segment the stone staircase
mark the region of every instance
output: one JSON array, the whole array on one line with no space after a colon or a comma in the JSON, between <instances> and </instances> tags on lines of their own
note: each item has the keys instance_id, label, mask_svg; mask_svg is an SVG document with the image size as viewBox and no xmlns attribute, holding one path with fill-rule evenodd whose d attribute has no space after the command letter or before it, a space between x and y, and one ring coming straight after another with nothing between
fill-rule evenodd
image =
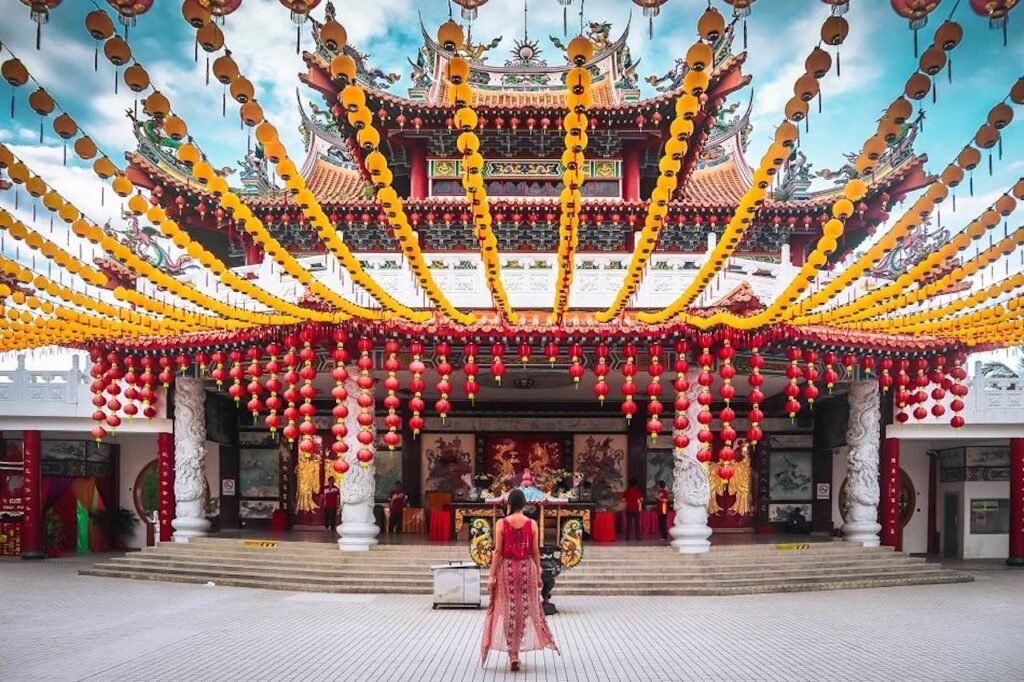
<instances>
[{"instance_id":1,"label":"stone staircase","mask_svg":"<svg viewBox=\"0 0 1024 682\"><path fill-rule=\"evenodd\" d=\"M759 544L714 546L709 554L686 557L667 547L637 546L588 546L581 565L559 576L554 595L728 595L968 582L974 578L885 548L866 548L842 542L820 542L797 545ZM464 545L381 545L366 553L342 553L334 544L276 541L260 547L239 539L202 538L187 544L170 543L110 559L79 571L81 575L220 585L311 592L432 594L432 565L469 559Z\"/></svg>"}]
</instances>

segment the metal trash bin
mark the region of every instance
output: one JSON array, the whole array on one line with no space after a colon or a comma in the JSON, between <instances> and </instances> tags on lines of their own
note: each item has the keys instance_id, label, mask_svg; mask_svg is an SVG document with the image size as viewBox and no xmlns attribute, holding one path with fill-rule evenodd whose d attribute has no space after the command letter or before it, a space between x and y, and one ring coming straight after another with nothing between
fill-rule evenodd
<instances>
[{"instance_id":1,"label":"metal trash bin","mask_svg":"<svg viewBox=\"0 0 1024 682\"><path fill-rule=\"evenodd\" d=\"M481 590L481 574L480 567L472 562L448 562L450 563L431 566L433 574L433 608L478 608L482 607Z\"/></svg>"}]
</instances>

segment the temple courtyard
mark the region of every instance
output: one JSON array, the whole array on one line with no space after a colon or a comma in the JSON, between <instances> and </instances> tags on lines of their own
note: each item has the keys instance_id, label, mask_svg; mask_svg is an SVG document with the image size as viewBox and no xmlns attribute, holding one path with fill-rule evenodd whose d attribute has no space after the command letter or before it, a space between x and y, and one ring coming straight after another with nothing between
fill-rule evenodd
<instances>
[{"instance_id":1,"label":"temple courtyard","mask_svg":"<svg viewBox=\"0 0 1024 682\"><path fill-rule=\"evenodd\" d=\"M399 680L629 680L1012 680L1024 678L1020 634L1024 625L1024 574L996 562L958 562L950 566L974 574L974 583L730 597L564 597L557 600L560 613L549 621L563 654L525 655L523 672L507 673L505 657L492 657L484 671L479 668L478 638L484 612L473 610L432 610L430 596L297 593L82 577L76 571L96 559L74 557L42 562L3 561L0 566L5 595L0 614L0 680L344 680L348 682Z\"/></svg>"}]
</instances>

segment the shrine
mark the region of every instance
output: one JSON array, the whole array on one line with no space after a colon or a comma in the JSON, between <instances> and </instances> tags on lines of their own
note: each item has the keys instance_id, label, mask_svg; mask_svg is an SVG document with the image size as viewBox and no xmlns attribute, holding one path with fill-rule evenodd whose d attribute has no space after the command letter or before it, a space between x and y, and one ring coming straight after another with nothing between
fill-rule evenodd
<instances>
[{"instance_id":1,"label":"shrine","mask_svg":"<svg viewBox=\"0 0 1024 682\"><path fill-rule=\"evenodd\" d=\"M847 19L846 2L825 0L820 30L766 145L753 145L757 115L746 38L753 2L733 0L694 9L693 26L660 25L657 2L642 2L644 21L625 14L612 22L567 14L564 35L541 38L525 29L510 41L473 30L471 12L521 11L541 2L459 2L468 13L421 17L408 79L377 68L367 47L347 40L348 3L286 2L296 23L303 70L296 80L300 151L254 75L243 73L221 26L241 4L185 0L181 13L217 105L206 119L187 120L173 88L145 66L146 50L121 38L106 7L85 13L82 39L96 41L97 62L137 99L124 123L136 142L124 153L99 146L54 99L14 53L3 54L3 78L61 140L68 163L93 173L122 220L101 224L54 187L7 137L0 138L0 228L9 247L0 258L0 352L56 347L88 352L88 406L76 424L45 420L33 429L5 420L1 534L12 554L41 555L54 442L88 442L93 498L117 502L115 470L139 490L136 507L158 542L316 532L346 551L368 551L383 543L458 543L480 566L488 563L493 526L508 490L523 487L565 569L576 567L590 547L624 542L626 488L641 490L640 537L683 554L707 554L716 540L753 542L786 534L936 552L949 550L939 508L968 505L968 481L1013 482L990 510L1011 561L1024 562L1024 448L1019 419L993 411L974 427L994 389L969 371L970 354L1021 345L1024 334L1020 290L1023 230L1012 225L1024 180L976 191L986 166L1020 163L1020 146L1002 144L1024 102L1024 77L977 91L987 110L955 133L967 141L951 158L930 158L919 147L931 108L957 107L956 96L936 97L936 87L967 77L947 68L966 31L988 32L966 9L913 30L921 52L899 88L879 93L866 138L834 137L831 143L849 148L841 169L818 169L805 144L830 101L847 36L864 28ZM217 168L203 146L220 126L244 127L249 141L237 168ZM629 49L654 30L678 33L674 53L651 65ZM324 531L327 486L340 487L339 523ZM672 496L664 542L659 536L661 482ZM146 13L111 2L127 23ZM63 525L74 525L75 501L68 498ZM1016 382L998 395L1018 397Z\"/></svg>"}]
</instances>

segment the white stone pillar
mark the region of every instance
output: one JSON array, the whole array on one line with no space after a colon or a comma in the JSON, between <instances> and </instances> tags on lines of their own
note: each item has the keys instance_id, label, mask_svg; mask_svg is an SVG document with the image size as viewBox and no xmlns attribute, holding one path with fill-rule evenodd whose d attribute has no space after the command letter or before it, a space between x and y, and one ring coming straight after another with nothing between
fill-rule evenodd
<instances>
[{"instance_id":1,"label":"white stone pillar","mask_svg":"<svg viewBox=\"0 0 1024 682\"><path fill-rule=\"evenodd\" d=\"M880 424L881 420L879 386L876 381L863 381L852 384L849 394L849 423L847 435L847 470L845 520L842 530L845 540L873 547L880 544L879 533L881 526L877 521L880 496L879 475Z\"/></svg>"},{"instance_id":2,"label":"white stone pillar","mask_svg":"<svg viewBox=\"0 0 1024 682\"><path fill-rule=\"evenodd\" d=\"M173 536L174 542L188 542L190 538L205 536L211 525L205 516L205 507L208 488L205 470L205 443L206 437L203 380L179 376L175 381L174 402L174 487L176 507L172 526L175 530Z\"/></svg>"},{"instance_id":3,"label":"white stone pillar","mask_svg":"<svg viewBox=\"0 0 1024 682\"><path fill-rule=\"evenodd\" d=\"M707 509L710 496L710 484L706 467L695 458L700 445L697 439L697 422L696 417L700 407L695 399L700 387L696 384L697 371L691 370L688 374L690 389L686 392L691 404L687 412L690 422L686 435L691 439L688 445L681 453L677 449L675 457L673 493L676 516L670 534L673 539L671 543L681 554L697 554L710 552L710 537L712 530L707 524L708 516Z\"/></svg>"},{"instance_id":4,"label":"white stone pillar","mask_svg":"<svg viewBox=\"0 0 1024 682\"><path fill-rule=\"evenodd\" d=\"M357 439L360 428L357 419L360 409L357 403L358 388L354 380L350 379L345 382L348 393L347 403L349 410L347 421L348 431L344 441L350 446L345 458L350 467L341 484L341 523L336 529L340 537L338 543L341 551L368 551L371 546L378 544L377 536L381 529L375 524L374 509L375 487L375 465L372 460L367 466L358 462L357 455L362 446ZM369 449L374 450L374 445L370 444ZM375 427L371 427L371 432L375 432Z\"/></svg>"}]
</instances>

